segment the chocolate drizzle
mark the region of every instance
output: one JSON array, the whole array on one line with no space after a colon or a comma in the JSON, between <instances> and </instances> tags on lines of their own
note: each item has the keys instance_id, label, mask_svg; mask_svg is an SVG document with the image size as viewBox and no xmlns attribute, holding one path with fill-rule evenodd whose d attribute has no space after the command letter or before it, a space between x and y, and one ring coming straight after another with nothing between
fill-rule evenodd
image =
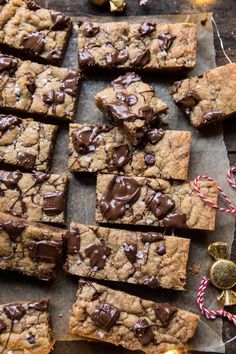
<instances>
[{"instance_id":1,"label":"chocolate drizzle","mask_svg":"<svg viewBox=\"0 0 236 354\"><path fill-rule=\"evenodd\" d=\"M25 36L22 41L21 46L31 52L35 54L39 54L40 53L44 50L45 42L45 36L43 33L37 32L33 32Z\"/></svg>"},{"instance_id":2,"label":"chocolate drizzle","mask_svg":"<svg viewBox=\"0 0 236 354\"><path fill-rule=\"evenodd\" d=\"M120 76L116 79L111 82L112 86L115 88L125 88L129 86L130 84L141 81L141 80L140 76L133 72L128 72L127 74Z\"/></svg>"},{"instance_id":3,"label":"chocolate drizzle","mask_svg":"<svg viewBox=\"0 0 236 354\"><path fill-rule=\"evenodd\" d=\"M133 326L133 330L136 336L139 340L142 345L145 346L149 344L153 341L154 341L154 335L151 326L148 321L144 318L142 319L141 319Z\"/></svg>"},{"instance_id":4,"label":"chocolate drizzle","mask_svg":"<svg viewBox=\"0 0 236 354\"><path fill-rule=\"evenodd\" d=\"M78 71L76 70L70 69L63 80L60 86L60 89L65 92L71 96L75 97L77 92L78 84L80 77L80 75Z\"/></svg>"},{"instance_id":5,"label":"chocolate drizzle","mask_svg":"<svg viewBox=\"0 0 236 354\"><path fill-rule=\"evenodd\" d=\"M45 182L50 178L50 175L42 172L38 172L34 171L33 173L35 180L35 185L44 183Z\"/></svg>"},{"instance_id":6,"label":"chocolate drizzle","mask_svg":"<svg viewBox=\"0 0 236 354\"><path fill-rule=\"evenodd\" d=\"M175 212L167 215L163 220L163 222L166 227L173 228L181 228L185 229L189 227L188 226L186 223L186 215L185 213L181 213Z\"/></svg>"},{"instance_id":7,"label":"chocolate drizzle","mask_svg":"<svg viewBox=\"0 0 236 354\"><path fill-rule=\"evenodd\" d=\"M168 304L155 304L154 309L155 314L158 320L159 320L163 327L167 327L174 316L176 314L177 310L175 307L172 307Z\"/></svg>"},{"instance_id":8,"label":"chocolate drizzle","mask_svg":"<svg viewBox=\"0 0 236 354\"><path fill-rule=\"evenodd\" d=\"M59 257L60 253L60 245L58 242L47 240L42 240L40 241L34 241L30 244L29 249L30 250L29 254L30 258L39 262L54 263L56 263Z\"/></svg>"},{"instance_id":9,"label":"chocolate drizzle","mask_svg":"<svg viewBox=\"0 0 236 354\"><path fill-rule=\"evenodd\" d=\"M118 176L114 176L110 182L106 191L100 203L100 208L103 216L108 220L116 220L123 216L128 209L137 201L140 195L141 191L141 187L136 181L136 180L131 177Z\"/></svg>"},{"instance_id":10,"label":"chocolate drizzle","mask_svg":"<svg viewBox=\"0 0 236 354\"><path fill-rule=\"evenodd\" d=\"M106 259L111 253L111 249L108 247L104 245L98 244L92 244L88 246L87 246L85 250L85 254L90 260L90 265L93 269L93 267L97 267L97 269L103 269L106 263Z\"/></svg>"},{"instance_id":11,"label":"chocolate drizzle","mask_svg":"<svg viewBox=\"0 0 236 354\"><path fill-rule=\"evenodd\" d=\"M173 43L176 38L177 37L168 32L164 32L158 36L159 44L159 46L162 52L163 51L168 52Z\"/></svg>"},{"instance_id":12,"label":"chocolate drizzle","mask_svg":"<svg viewBox=\"0 0 236 354\"><path fill-rule=\"evenodd\" d=\"M165 239L163 234L159 233L149 232L147 233L142 233L141 236L141 241L144 243L153 243L159 241L161 241Z\"/></svg>"},{"instance_id":13,"label":"chocolate drizzle","mask_svg":"<svg viewBox=\"0 0 236 354\"><path fill-rule=\"evenodd\" d=\"M9 319L13 321L17 321L21 320L22 317L26 314L26 310L25 309L22 305L18 304L11 304L13 305L8 305L3 307L3 310L6 315Z\"/></svg>"},{"instance_id":14,"label":"chocolate drizzle","mask_svg":"<svg viewBox=\"0 0 236 354\"><path fill-rule=\"evenodd\" d=\"M31 169L35 166L36 160L36 155L30 154L32 153L24 152L20 152L17 157L18 157L18 161L20 165L21 166L27 169Z\"/></svg>"},{"instance_id":15,"label":"chocolate drizzle","mask_svg":"<svg viewBox=\"0 0 236 354\"><path fill-rule=\"evenodd\" d=\"M148 48L142 52L138 54L132 59L131 58L130 64L135 67L142 67L146 65L150 62L151 58L151 54L149 49Z\"/></svg>"},{"instance_id":16,"label":"chocolate drizzle","mask_svg":"<svg viewBox=\"0 0 236 354\"><path fill-rule=\"evenodd\" d=\"M0 131L3 133L8 130L11 129L12 129L17 125L21 123L21 119L15 116L9 115L0 115Z\"/></svg>"},{"instance_id":17,"label":"chocolate drizzle","mask_svg":"<svg viewBox=\"0 0 236 354\"><path fill-rule=\"evenodd\" d=\"M70 227L67 234L67 254L69 255L73 255L78 254L78 253L80 249L80 236L79 229L74 227Z\"/></svg>"},{"instance_id":18,"label":"chocolate drizzle","mask_svg":"<svg viewBox=\"0 0 236 354\"><path fill-rule=\"evenodd\" d=\"M145 139L148 143L155 144L161 140L164 136L165 132L163 131L165 130L154 128L150 130L145 134Z\"/></svg>"},{"instance_id":19,"label":"chocolate drizzle","mask_svg":"<svg viewBox=\"0 0 236 354\"><path fill-rule=\"evenodd\" d=\"M85 126L80 129L72 131L72 142L75 149L78 154L85 154L89 152L90 151L94 151L98 145L99 143L99 134L110 131L113 127L110 125L92 125L88 126Z\"/></svg>"},{"instance_id":20,"label":"chocolate drizzle","mask_svg":"<svg viewBox=\"0 0 236 354\"><path fill-rule=\"evenodd\" d=\"M51 30L55 30L53 31L59 30L63 30L67 28L69 24L70 18L66 16L59 12L53 11L50 12L53 23Z\"/></svg>"},{"instance_id":21,"label":"chocolate drizzle","mask_svg":"<svg viewBox=\"0 0 236 354\"><path fill-rule=\"evenodd\" d=\"M175 203L173 199L159 191L159 192L153 194L147 199L146 203L148 208L150 209L157 219L163 219L170 211L174 209L175 205Z\"/></svg>"},{"instance_id":22,"label":"chocolate drizzle","mask_svg":"<svg viewBox=\"0 0 236 354\"><path fill-rule=\"evenodd\" d=\"M149 22L145 22L143 23L142 23L139 29L139 32L141 36L147 35L153 33L156 29L156 24L154 23Z\"/></svg>"},{"instance_id":23,"label":"chocolate drizzle","mask_svg":"<svg viewBox=\"0 0 236 354\"><path fill-rule=\"evenodd\" d=\"M97 309L92 312L91 317L92 321L100 328L108 331L112 327L114 326L120 315L120 311L114 306L106 303L102 303Z\"/></svg>"},{"instance_id":24,"label":"chocolate drizzle","mask_svg":"<svg viewBox=\"0 0 236 354\"><path fill-rule=\"evenodd\" d=\"M191 115L190 114L193 109L198 103L200 101L200 97L199 96L195 91L191 90L190 92L186 93L186 95L181 99L177 101L175 101L176 105L179 107L180 111L187 115Z\"/></svg>"},{"instance_id":25,"label":"chocolate drizzle","mask_svg":"<svg viewBox=\"0 0 236 354\"><path fill-rule=\"evenodd\" d=\"M62 192L57 191L55 192L46 192L43 196L43 211L46 215L53 216L60 214L64 209L64 193Z\"/></svg>"},{"instance_id":26,"label":"chocolate drizzle","mask_svg":"<svg viewBox=\"0 0 236 354\"><path fill-rule=\"evenodd\" d=\"M43 102L47 104L52 106L52 114L56 114L56 107L59 103L60 104L64 103L65 96L64 92L63 92L59 90L55 90L53 89L46 93L43 93Z\"/></svg>"},{"instance_id":27,"label":"chocolate drizzle","mask_svg":"<svg viewBox=\"0 0 236 354\"><path fill-rule=\"evenodd\" d=\"M17 69L18 61L16 58L10 56L4 55L0 55L0 72L6 71L4 70L11 72L9 73L13 73Z\"/></svg>"},{"instance_id":28,"label":"chocolate drizzle","mask_svg":"<svg viewBox=\"0 0 236 354\"><path fill-rule=\"evenodd\" d=\"M137 259L137 245L135 243L129 244L125 243L123 247L124 251L125 254L130 263L132 264L136 263Z\"/></svg>"},{"instance_id":29,"label":"chocolate drizzle","mask_svg":"<svg viewBox=\"0 0 236 354\"><path fill-rule=\"evenodd\" d=\"M127 61L129 57L128 53L126 49L122 50L115 50L112 52L105 55L105 59L106 63L110 66L115 66L122 65Z\"/></svg>"}]
</instances>

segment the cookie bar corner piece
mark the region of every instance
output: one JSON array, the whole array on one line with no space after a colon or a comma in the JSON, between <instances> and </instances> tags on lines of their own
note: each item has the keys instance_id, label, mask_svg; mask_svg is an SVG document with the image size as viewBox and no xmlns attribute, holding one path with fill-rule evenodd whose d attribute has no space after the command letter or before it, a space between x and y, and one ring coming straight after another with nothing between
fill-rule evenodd
<instances>
[{"instance_id":1,"label":"cookie bar corner piece","mask_svg":"<svg viewBox=\"0 0 236 354\"><path fill-rule=\"evenodd\" d=\"M45 354L49 354L53 348L54 344L52 333L50 315L49 304L49 300L40 300L42 301L22 302L4 304L0 305L0 353L6 353Z\"/></svg>"},{"instance_id":2,"label":"cookie bar corner piece","mask_svg":"<svg viewBox=\"0 0 236 354\"><path fill-rule=\"evenodd\" d=\"M151 85L144 83L139 75L133 72L126 73L128 74L123 75L112 81L111 86L106 88L100 92L97 93L95 97L95 102L97 106L105 115L111 123L120 127L130 140L132 144L136 145L140 143L149 127L156 122L157 122L159 117L163 114L167 114L168 107L167 104L160 100L155 93L154 89Z\"/></svg>"},{"instance_id":3,"label":"cookie bar corner piece","mask_svg":"<svg viewBox=\"0 0 236 354\"><path fill-rule=\"evenodd\" d=\"M211 123L215 123L228 118L236 113L236 63L230 63L216 68L215 68L198 76L188 78L182 81L176 81L170 89L171 94L175 103L178 107L190 121L193 126L197 128L200 128Z\"/></svg>"},{"instance_id":4,"label":"cookie bar corner piece","mask_svg":"<svg viewBox=\"0 0 236 354\"><path fill-rule=\"evenodd\" d=\"M146 353L153 354L159 354L170 350L186 348L188 342L194 335L199 321L199 317L193 313L176 308L167 304L163 304L145 300L138 297L91 282L80 281L77 295L77 299L72 309L69 324L69 330L72 334L87 338L111 343L115 345L120 345L129 350L140 350Z\"/></svg>"}]
</instances>

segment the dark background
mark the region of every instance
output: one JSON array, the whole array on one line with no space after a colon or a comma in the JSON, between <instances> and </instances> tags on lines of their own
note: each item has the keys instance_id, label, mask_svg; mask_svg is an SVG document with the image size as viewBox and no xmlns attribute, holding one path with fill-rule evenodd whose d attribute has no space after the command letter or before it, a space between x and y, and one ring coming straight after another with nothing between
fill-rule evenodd
<instances>
[{"instance_id":1,"label":"dark background","mask_svg":"<svg viewBox=\"0 0 236 354\"><path fill-rule=\"evenodd\" d=\"M138 0L127 0L126 11L121 15L127 15L131 16L138 15L173 14L182 13L205 12L213 12L226 52L232 61L236 61L236 0L149 0L147 5L142 7L138 6ZM67 15L74 16L106 16L110 14L107 8L100 9L90 4L89 0L40 0L39 2L42 6L54 9L63 12ZM236 165L236 123L235 116L224 122L224 138L228 153L228 155L231 165ZM224 321L223 337L226 342L236 335L236 328L228 321ZM216 61L218 66L228 63L221 49L219 41L215 32ZM65 354L74 354L79 352L68 343L59 343L55 346L60 348L60 353L63 348ZM236 354L236 336L235 339L226 346L226 354ZM110 346L97 345L97 354L104 354L105 350L108 354ZM235 236L231 257L234 260L236 260L236 238ZM84 350L80 346L79 353L86 354L86 344ZM122 349L118 348L114 353L123 353ZM235 306L232 310L236 314Z\"/></svg>"}]
</instances>

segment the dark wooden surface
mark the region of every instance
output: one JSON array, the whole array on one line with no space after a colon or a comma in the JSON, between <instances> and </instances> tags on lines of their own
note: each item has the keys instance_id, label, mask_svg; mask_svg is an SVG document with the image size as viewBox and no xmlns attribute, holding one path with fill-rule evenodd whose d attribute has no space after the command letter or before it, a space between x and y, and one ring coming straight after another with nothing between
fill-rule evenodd
<instances>
[{"instance_id":1,"label":"dark wooden surface","mask_svg":"<svg viewBox=\"0 0 236 354\"><path fill-rule=\"evenodd\" d=\"M144 15L167 14L203 12L214 12L214 18L216 22L224 44L226 52L232 61L236 61L236 29L235 25L236 11L236 0L150 0L146 6L138 7L138 0L126 0L127 4L126 11L122 14L127 15ZM39 2L44 6L60 11L72 16L88 16L94 15L99 16L109 15L109 10L100 9L90 4L88 0L40 0ZM236 165L236 121L234 116L232 118L224 122L224 138L228 153L229 159L232 165ZM235 327L229 322L225 320L223 334L225 343L236 335ZM216 61L218 66L227 63L227 61L221 49L219 41L215 33ZM226 347L226 354L236 354L236 336ZM236 260L236 236L232 250L231 258ZM236 313L235 307L232 311Z\"/></svg>"}]
</instances>

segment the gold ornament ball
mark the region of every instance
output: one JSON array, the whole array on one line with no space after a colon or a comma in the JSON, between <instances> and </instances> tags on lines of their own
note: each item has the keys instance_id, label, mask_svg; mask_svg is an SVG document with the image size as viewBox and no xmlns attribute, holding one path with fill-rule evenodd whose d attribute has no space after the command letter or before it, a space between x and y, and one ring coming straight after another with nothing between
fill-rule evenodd
<instances>
[{"instance_id":1,"label":"gold ornament ball","mask_svg":"<svg viewBox=\"0 0 236 354\"><path fill-rule=\"evenodd\" d=\"M105 5L108 1L109 0L90 0L90 2L94 5L101 6Z\"/></svg>"}]
</instances>

